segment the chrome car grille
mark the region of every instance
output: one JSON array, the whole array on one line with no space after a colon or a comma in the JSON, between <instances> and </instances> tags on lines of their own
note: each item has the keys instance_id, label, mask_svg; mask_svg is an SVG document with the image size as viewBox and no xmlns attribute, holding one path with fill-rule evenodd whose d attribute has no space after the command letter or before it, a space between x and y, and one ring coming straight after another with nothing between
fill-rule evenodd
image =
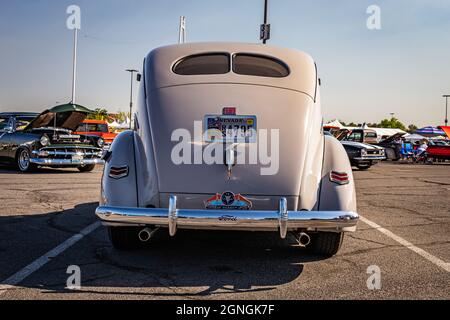
<instances>
[{"instance_id":1,"label":"chrome car grille","mask_svg":"<svg viewBox=\"0 0 450 320\"><path fill-rule=\"evenodd\" d=\"M367 155L381 155L381 150L367 150Z\"/></svg>"},{"instance_id":2,"label":"chrome car grille","mask_svg":"<svg viewBox=\"0 0 450 320\"><path fill-rule=\"evenodd\" d=\"M55 159L72 159L73 156L80 156L84 159L93 159L100 158L103 152L100 148L87 147L83 147L77 146L75 147L63 147L65 148L57 147L51 147L43 148L38 151L33 152L36 156Z\"/></svg>"}]
</instances>

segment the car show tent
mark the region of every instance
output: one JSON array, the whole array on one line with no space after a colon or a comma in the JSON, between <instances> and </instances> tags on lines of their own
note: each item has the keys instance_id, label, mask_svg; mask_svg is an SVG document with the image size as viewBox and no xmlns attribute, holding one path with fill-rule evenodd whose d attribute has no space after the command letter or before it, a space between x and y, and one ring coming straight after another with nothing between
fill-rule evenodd
<instances>
[{"instance_id":1,"label":"car show tent","mask_svg":"<svg viewBox=\"0 0 450 320\"><path fill-rule=\"evenodd\" d=\"M336 120L330 122L324 125L325 128L342 129L344 128L344 125L341 124L339 120L336 119Z\"/></svg>"}]
</instances>

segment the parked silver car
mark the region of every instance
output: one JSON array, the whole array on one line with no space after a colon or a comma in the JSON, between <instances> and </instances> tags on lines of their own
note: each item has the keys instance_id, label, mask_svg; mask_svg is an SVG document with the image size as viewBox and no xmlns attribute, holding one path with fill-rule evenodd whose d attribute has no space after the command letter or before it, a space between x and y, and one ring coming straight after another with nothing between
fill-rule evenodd
<instances>
[{"instance_id":1,"label":"parked silver car","mask_svg":"<svg viewBox=\"0 0 450 320\"><path fill-rule=\"evenodd\" d=\"M301 246L311 247L316 253L331 256L337 253L342 243L344 233L355 231L358 220L354 182L348 156L339 141L323 134L320 98L320 84L315 63L309 55L298 51L265 45L232 43L201 43L168 46L154 50L145 59L138 108L135 115L135 130L122 133L117 137L107 155L102 184L101 199L96 214L108 228L111 241L116 249L132 249L142 241L149 241L156 230L166 228L173 237L179 229L236 230L253 231L278 231L283 239L288 233L295 236Z\"/></svg>"}]
</instances>

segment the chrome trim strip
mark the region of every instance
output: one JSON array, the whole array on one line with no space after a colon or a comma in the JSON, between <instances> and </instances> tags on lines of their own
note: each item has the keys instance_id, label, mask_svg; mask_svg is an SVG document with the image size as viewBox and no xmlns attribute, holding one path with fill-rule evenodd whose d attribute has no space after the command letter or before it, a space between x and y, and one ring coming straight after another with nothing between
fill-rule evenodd
<instances>
[{"instance_id":1,"label":"chrome trim strip","mask_svg":"<svg viewBox=\"0 0 450 320\"><path fill-rule=\"evenodd\" d=\"M104 160L100 159L101 158L95 159L82 159L78 161L74 161L70 159L59 159L37 158L31 158L30 162L37 165L46 166L77 166L81 165L100 164L104 164Z\"/></svg>"},{"instance_id":2,"label":"chrome trim strip","mask_svg":"<svg viewBox=\"0 0 450 320\"><path fill-rule=\"evenodd\" d=\"M176 196L171 196L169 200L169 208L134 208L101 206L96 209L96 215L106 225L115 225L119 224L130 225L150 225L168 227L171 236L175 235L178 228L191 229L245 230L249 231L266 230L274 231L279 229L281 238L286 237L287 231L299 229L318 230L333 230L337 232L348 232L355 231L359 218L358 213L342 211L287 211L287 198L280 198L280 207L278 211L234 210L210 210L176 209Z\"/></svg>"},{"instance_id":3,"label":"chrome trim strip","mask_svg":"<svg viewBox=\"0 0 450 320\"><path fill-rule=\"evenodd\" d=\"M40 151L44 150L53 149L89 149L97 151L101 151L103 149L93 146L87 146L69 145L53 145L55 146L50 145L40 149Z\"/></svg>"},{"instance_id":4,"label":"chrome trim strip","mask_svg":"<svg viewBox=\"0 0 450 320\"><path fill-rule=\"evenodd\" d=\"M70 156L74 155L87 156L101 156L103 152L102 151L96 152L77 152L63 151L65 152L59 151L49 151L45 150L37 151L36 150L31 153L39 156L40 153L45 153L46 155L61 156Z\"/></svg>"},{"instance_id":5,"label":"chrome trim strip","mask_svg":"<svg viewBox=\"0 0 450 320\"><path fill-rule=\"evenodd\" d=\"M358 157L352 158L355 160L385 160L386 158L386 156L367 156L365 157Z\"/></svg>"}]
</instances>

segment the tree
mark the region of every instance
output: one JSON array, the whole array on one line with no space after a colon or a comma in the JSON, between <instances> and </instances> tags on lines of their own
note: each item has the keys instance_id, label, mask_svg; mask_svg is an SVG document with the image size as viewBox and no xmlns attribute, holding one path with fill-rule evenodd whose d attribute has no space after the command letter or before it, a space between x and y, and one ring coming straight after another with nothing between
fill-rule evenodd
<instances>
[{"instance_id":1,"label":"tree","mask_svg":"<svg viewBox=\"0 0 450 320\"><path fill-rule=\"evenodd\" d=\"M410 133L413 133L418 130L418 127L416 125L412 124L408 126L408 130L406 130Z\"/></svg>"},{"instance_id":2,"label":"tree","mask_svg":"<svg viewBox=\"0 0 450 320\"><path fill-rule=\"evenodd\" d=\"M126 118L130 118L130 113L128 112L119 111L117 114L116 119L119 122L124 122L128 119Z\"/></svg>"},{"instance_id":3,"label":"tree","mask_svg":"<svg viewBox=\"0 0 450 320\"><path fill-rule=\"evenodd\" d=\"M98 108L94 110L94 113L90 114L88 117L88 119L95 120L107 120L109 116L108 117L108 112L106 109Z\"/></svg>"},{"instance_id":4,"label":"tree","mask_svg":"<svg viewBox=\"0 0 450 320\"><path fill-rule=\"evenodd\" d=\"M385 128L400 129L406 131L407 129L405 125L397 119L394 117L389 120L390 119L385 119L381 121L380 126L380 127Z\"/></svg>"}]
</instances>

